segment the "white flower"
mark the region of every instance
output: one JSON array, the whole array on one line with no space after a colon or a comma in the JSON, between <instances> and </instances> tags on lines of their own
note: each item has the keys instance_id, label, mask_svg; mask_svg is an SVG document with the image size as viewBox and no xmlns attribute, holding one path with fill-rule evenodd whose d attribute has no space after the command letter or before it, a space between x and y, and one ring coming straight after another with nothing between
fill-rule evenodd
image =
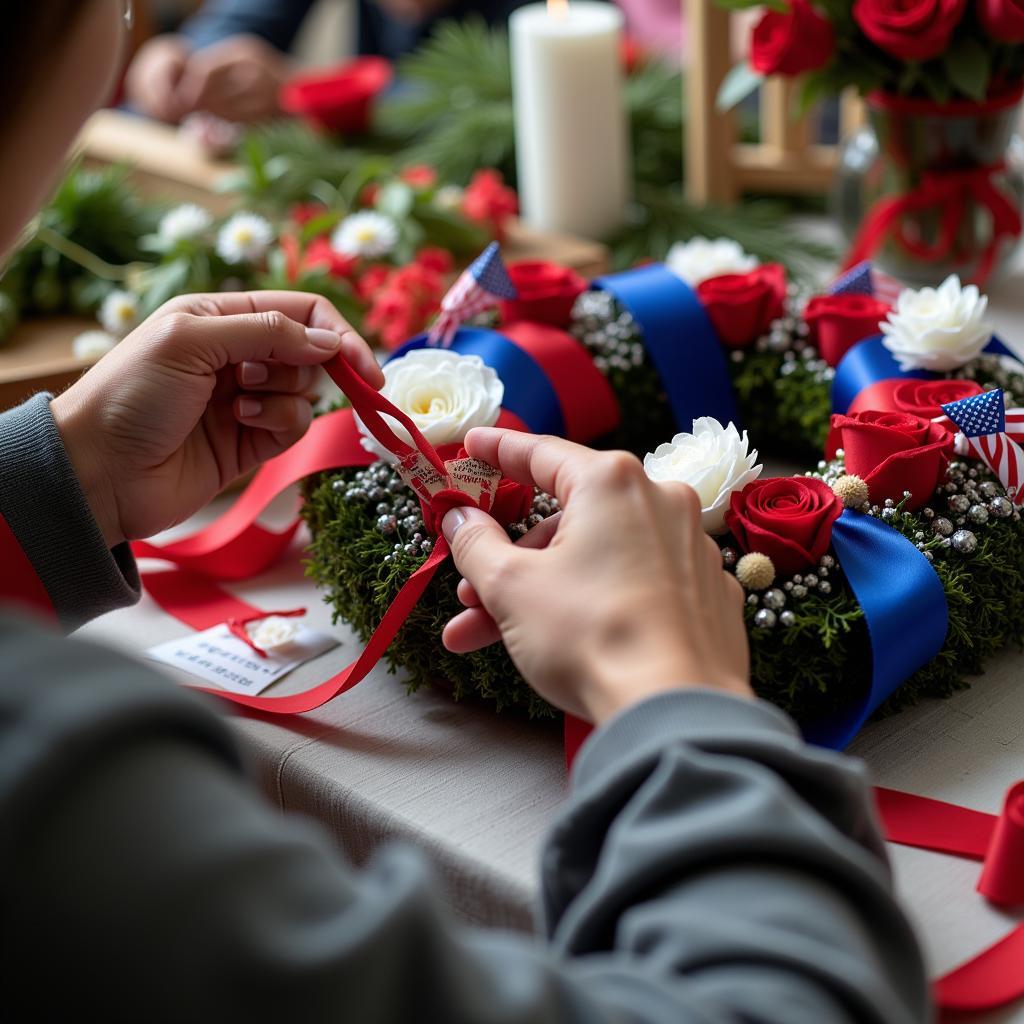
<instances>
[{"instance_id":1,"label":"white flower","mask_svg":"<svg viewBox=\"0 0 1024 1024\"><path fill-rule=\"evenodd\" d=\"M216 245L217 254L227 263L234 264L245 262L258 263L265 256L274 236L271 224L264 218L256 214L243 212L234 215L222 226L218 234Z\"/></svg>"},{"instance_id":2,"label":"white flower","mask_svg":"<svg viewBox=\"0 0 1024 1024\"><path fill-rule=\"evenodd\" d=\"M462 355L446 349L425 348L415 350L382 366L385 380L381 393L410 417L428 440L435 446L462 442L472 427L491 426L497 423L505 388L496 372L475 355ZM371 436L360 419L356 417L357 426L365 436L362 440L363 447L389 462L396 458ZM389 416L388 421L399 437L411 442L408 432Z\"/></svg>"},{"instance_id":3,"label":"white flower","mask_svg":"<svg viewBox=\"0 0 1024 1024\"><path fill-rule=\"evenodd\" d=\"M117 345L118 338L108 331L93 329L78 334L72 341L72 351L75 358L85 360L97 360Z\"/></svg>"},{"instance_id":4,"label":"white flower","mask_svg":"<svg viewBox=\"0 0 1024 1024\"><path fill-rule=\"evenodd\" d=\"M137 326L139 313L138 300L136 296L130 292L116 289L108 294L101 304L98 314L98 319L103 328L118 339L122 338Z\"/></svg>"},{"instance_id":5,"label":"white flower","mask_svg":"<svg viewBox=\"0 0 1024 1024\"><path fill-rule=\"evenodd\" d=\"M331 245L335 251L348 256L360 256L372 259L385 256L393 249L398 240L398 228L394 220L387 216L371 210L366 210L345 217L332 234Z\"/></svg>"},{"instance_id":6,"label":"white flower","mask_svg":"<svg viewBox=\"0 0 1024 1024\"><path fill-rule=\"evenodd\" d=\"M195 204L182 204L167 212L162 218L158 227L158 234L163 241L172 244L182 240L190 240L199 237L212 226L212 218L209 212Z\"/></svg>"},{"instance_id":7,"label":"white flower","mask_svg":"<svg viewBox=\"0 0 1024 1024\"><path fill-rule=\"evenodd\" d=\"M669 270L693 288L708 278L731 273L746 273L759 266L759 260L754 256L746 253L737 242L726 238L711 240L698 236L686 242L676 242L666 256L666 264Z\"/></svg>"},{"instance_id":8,"label":"white flower","mask_svg":"<svg viewBox=\"0 0 1024 1024\"><path fill-rule=\"evenodd\" d=\"M272 615L246 626L249 637L255 645L263 650L267 651L284 647L291 643L298 634L300 627L296 619Z\"/></svg>"},{"instance_id":9,"label":"white flower","mask_svg":"<svg viewBox=\"0 0 1024 1024\"><path fill-rule=\"evenodd\" d=\"M464 190L456 185L446 185L437 190L433 200L434 205L439 209L446 211L453 211L457 210L461 207L464 196Z\"/></svg>"},{"instance_id":10,"label":"white flower","mask_svg":"<svg viewBox=\"0 0 1024 1024\"><path fill-rule=\"evenodd\" d=\"M934 371L944 371L961 367L979 355L992 336L992 325L984 319L988 301L973 284L963 287L957 275L949 275L939 288L905 289L899 296L895 307L881 325L884 345L894 356L902 370L924 369Z\"/></svg>"},{"instance_id":11,"label":"white flower","mask_svg":"<svg viewBox=\"0 0 1024 1024\"><path fill-rule=\"evenodd\" d=\"M702 417L693 421L692 433L679 433L668 443L661 444L656 451L645 456L644 467L647 476L654 481L676 481L688 484L697 492L701 502L703 529L709 533L724 532L724 518L733 492L741 489L760 475L763 466L756 464L757 450L750 450L746 430L741 437L733 423L724 427L714 418Z\"/></svg>"}]
</instances>

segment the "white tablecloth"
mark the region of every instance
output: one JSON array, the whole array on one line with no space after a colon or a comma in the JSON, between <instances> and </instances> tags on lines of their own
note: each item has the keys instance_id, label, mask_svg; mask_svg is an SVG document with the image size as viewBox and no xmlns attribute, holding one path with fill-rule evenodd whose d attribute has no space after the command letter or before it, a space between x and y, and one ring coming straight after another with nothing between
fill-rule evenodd
<instances>
[{"instance_id":1,"label":"white tablecloth","mask_svg":"<svg viewBox=\"0 0 1024 1024\"><path fill-rule=\"evenodd\" d=\"M443 693L422 691L409 698L401 681L378 667L362 684L324 708L300 718L280 718L228 711L256 766L263 789L280 808L316 816L357 863L382 841L399 838L418 843L435 859L457 912L468 921L522 928L530 927L540 843L567 789L560 731L452 701ZM1007 650L965 691L946 701L930 701L864 729L851 751L869 761L877 783L996 812L1009 785L1024 776L1024 654ZM1000 937L1024 917L996 911L974 892L978 864L926 852L891 846L899 891L916 923L933 973L946 971ZM297 556L257 581L235 587L236 593L267 609L308 605L312 627L336 630L342 645L296 671L271 692L284 694L322 680L348 663L359 649L346 627L331 627L328 610L302 576ZM138 607L111 614L85 627L80 634L134 652L182 634L182 627L145 598ZM993 291L996 327L1007 341L1024 349L1024 269ZM1024 1021L1024 1008L986 1015L985 1022ZM183 529L193 530L226 506L222 498Z\"/></svg>"}]
</instances>

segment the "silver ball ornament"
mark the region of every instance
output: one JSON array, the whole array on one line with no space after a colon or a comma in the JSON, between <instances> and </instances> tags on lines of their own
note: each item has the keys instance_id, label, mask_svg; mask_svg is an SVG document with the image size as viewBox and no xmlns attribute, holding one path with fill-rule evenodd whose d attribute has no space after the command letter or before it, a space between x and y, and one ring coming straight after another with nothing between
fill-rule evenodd
<instances>
[{"instance_id":1,"label":"silver ball ornament","mask_svg":"<svg viewBox=\"0 0 1024 1024\"><path fill-rule=\"evenodd\" d=\"M762 599L764 606L769 609L777 611L783 608L786 602L786 597L784 592L777 588L772 588L765 592Z\"/></svg>"},{"instance_id":2,"label":"silver ball ornament","mask_svg":"<svg viewBox=\"0 0 1024 1024\"><path fill-rule=\"evenodd\" d=\"M993 517L1001 519L1010 517L1013 511L1013 505L1008 499L1002 496L998 496L991 499L988 506L988 511Z\"/></svg>"},{"instance_id":3,"label":"silver ball ornament","mask_svg":"<svg viewBox=\"0 0 1024 1024\"><path fill-rule=\"evenodd\" d=\"M968 511L968 518L974 523L979 525L984 524L988 521L989 516L989 512L986 506L979 504L971 506Z\"/></svg>"},{"instance_id":4,"label":"silver ball ornament","mask_svg":"<svg viewBox=\"0 0 1024 1024\"><path fill-rule=\"evenodd\" d=\"M764 629L768 629L772 628L776 625L777 617L775 612L768 608L762 608L754 615L754 623L757 628Z\"/></svg>"},{"instance_id":5,"label":"silver ball ornament","mask_svg":"<svg viewBox=\"0 0 1024 1024\"><path fill-rule=\"evenodd\" d=\"M951 539L953 548L961 554L969 555L977 549L977 539L974 533L968 530L958 530L953 535Z\"/></svg>"},{"instance_id":6,"label":"silver ball ornament","mask_svg":"<svg viewBox=\"0 0 1024 1024\"><path fill-rule=\"evenodd\" d=\"M935 534L939 536L946 537L950 535L954 532L954 527L952 522L948 519L944 517L937 517L932 523L932 529Z\"/></svg>"}]
</instances>

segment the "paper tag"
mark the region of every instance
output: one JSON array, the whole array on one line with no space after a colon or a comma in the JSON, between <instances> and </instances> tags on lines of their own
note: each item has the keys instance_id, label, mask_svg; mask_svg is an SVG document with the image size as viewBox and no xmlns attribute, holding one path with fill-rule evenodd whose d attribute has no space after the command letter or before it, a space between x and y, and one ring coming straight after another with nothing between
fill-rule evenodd
<instances>
[{"instance_id":1,"label":"paper tag","mask_svg":"<svg viewBox=\"0 0 1024 1024\"><path fill-rule=\"evenodd\" d=\"M402 461L396 467L400 476L405 484L410 487L426 501L430 500L434 495L450 486L447 476L442 476L426 457L421 452L416 452Z\"/></svg>"},{"instance_id":2,"label":"paper tag","mask_svg":"<svg viewBox=\"0 0 1024 1024\"><path fill-rule=\"evenodd\" d=\"M336 646L338 641L332 636L301 627L292 642L278 649L267 651L267 658L261 658L244 642L230 633L225 624L155 646L143 652L148 658L187 672L233 693L253 695L258 694L293 669Z\"/></svg>"},{"instance_id":3,"label":"paper tag","mask_svg":"<svg viewBox=\"0 0 1024 1024\"><path fill-rule=\"evenodd\" d=\"M455 487L464 492L485 511L489 511L493 503L493 498L501 479L501 472L487 463L480 460L467 457L446 462L445 466Z\"/></svg>"}]
</instances>

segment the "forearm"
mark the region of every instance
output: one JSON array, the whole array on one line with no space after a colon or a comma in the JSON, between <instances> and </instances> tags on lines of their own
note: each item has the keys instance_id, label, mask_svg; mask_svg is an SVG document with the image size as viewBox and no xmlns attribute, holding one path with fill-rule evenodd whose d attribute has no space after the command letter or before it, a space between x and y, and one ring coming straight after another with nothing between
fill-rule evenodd
<instances>
[{"instance_id":1,"label":"forearm","mask_svg":"<svg viewBox=\"0 0 1024 1024\"><path fill-rule=\"evenodd\" d=\"M313 4L313 0L295 0L285 3L274 0L207 0L198 13L184 23L181 32L195 48L202 48L235 35L247 34L259 36L281 51L289 50L305 17Z\"/></svg>"},{"instance_id":2,"label":"forearm","mask_svg":"<svg viewBox=\"0 0 1024 1024\"><path fill-rule=\"evenodd\" d=\"M60 434L49 410L49 395L39 395L20 406L0 414L0 512L45 589L64 629L72 630L100 614L138 601L139 581L131 551L125 543L111 550L107 545L69 459ZM18 601L18 594L11 592L12 581L0 573L0 601Z\"/></svg>"}]
</instances>

